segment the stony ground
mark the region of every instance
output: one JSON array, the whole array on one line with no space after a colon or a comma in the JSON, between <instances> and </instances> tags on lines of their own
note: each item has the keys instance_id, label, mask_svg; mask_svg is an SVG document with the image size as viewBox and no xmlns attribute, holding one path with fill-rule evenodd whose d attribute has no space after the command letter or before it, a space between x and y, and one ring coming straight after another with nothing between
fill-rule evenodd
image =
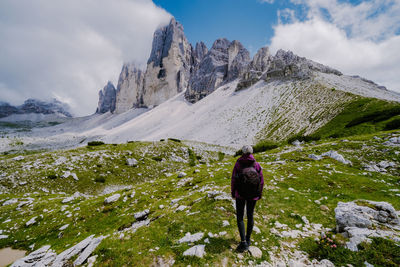
<instances>
[{"instance_id":1,"label":"stony ground","mask_svg":"<svg viewBox=\"0 0 400 267\"><path fill-rule=\"evenodd\" d=\"M310 264L312 260L301 249L303 240L313 239L336 227L334 210L339 201L346 202L361 199L390 202L396 210L400 209L399 169L400 151L398 141L399 132L394 131L339 139L329 139L306 144L288 145L254 155L263 168L266 183L263 198L257 203L253 244L262 253L258 259L248 253L238 254L234 250L239 240L236 225L234 203L230 197L230 174L236 158L216 151L206 150L170 140L159 142L134 142L117 145L105 145L53 152L33 152L0 156L0 247L14 247L32 251L49 244L53 254L59 254L92 235L102 240L91 254L96 266L145 266L153 264L169 264L173 262L177 266L194 266L292 264L299 261ZM74 262L80 258L77 254L70 257L68 262ZM193 253L203 257L188 256Z\"/></svg>"}]
</instances>

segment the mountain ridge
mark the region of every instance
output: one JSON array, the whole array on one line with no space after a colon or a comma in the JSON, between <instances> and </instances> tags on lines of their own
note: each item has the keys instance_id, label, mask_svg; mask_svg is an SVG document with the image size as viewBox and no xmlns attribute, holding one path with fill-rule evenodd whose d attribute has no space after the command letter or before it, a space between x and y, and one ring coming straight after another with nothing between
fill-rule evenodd
<instances>
[{"instance_id":1,"label":"mountain ridge","mask_svg":"<svg viewBox=\"0 0 400 267\"><path fill-rule=\"evenodd\" d=\"M104 113L109 111L113 113L121 113L136 107L151 108L158 105L184 90L186 100L192 103L196 102L210 94L217 88L239 78L238 90L246 88L262 79L266 81L272 79L310 79L314 72L332 73L339 76L343 74L339 71L306 58L295 55L290 51L278 50L274 56L270 54L268 47L261 47L252 59L250 53L238 40L230 41L225 38L217 39L209 50L202 41L194 46L189 43L184 33L183 26L172 17L169 24L156 30L154 34L151 52L145 70L140 68L133 63L124 63L118 81L116 97L110 96L100 102L107 102L108 109L101 109L99 104L98 113Z\"/></svg>"},{"instance_id":2,"label":"mountain ridge","mask_svg":"<svg viewBox=\"0 0 400 267\"><path fill-rule=\"evenodd\" d=\"M72 117L71 113L69 112L70 108L67 104L60 101L55 98L49 101L45 101L32 98L25 100L23 104L18 106L13 106L8 103L4 102L0 102L0 119L14 114L26 114L30 113L45 114L57 114L55 113L61 114L67 117Z\"/></svg>"}]
</instances>

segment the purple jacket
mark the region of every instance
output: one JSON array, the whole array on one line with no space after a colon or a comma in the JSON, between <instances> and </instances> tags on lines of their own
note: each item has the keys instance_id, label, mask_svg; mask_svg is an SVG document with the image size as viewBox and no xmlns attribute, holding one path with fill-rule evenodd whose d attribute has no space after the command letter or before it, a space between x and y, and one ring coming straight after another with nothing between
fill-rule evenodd
<instances>
[{"instance_id":1,"label":"purple jacket","mask_svg":"<svg viewBox=\"0 0 400 267\"><path fill-rule=\"evenodd\" d=\"M244 165L250 165L251 162L255 162L255 167L256 171L260 173L261 179L261 188L263 189L264 184L264 180L263 176L262 169L259 163L256 162L254 157L251 153L246 155L242 155L237 161L234 167L231 180L231 195L236 198L243 199L239 194L239 193L236 187L235 189L236 184L235 182L237 174L241 171L241 167L240 163L244 163ZM262 197L256 197L251 200L258 200Z\"/></svg>"}]
</instances>

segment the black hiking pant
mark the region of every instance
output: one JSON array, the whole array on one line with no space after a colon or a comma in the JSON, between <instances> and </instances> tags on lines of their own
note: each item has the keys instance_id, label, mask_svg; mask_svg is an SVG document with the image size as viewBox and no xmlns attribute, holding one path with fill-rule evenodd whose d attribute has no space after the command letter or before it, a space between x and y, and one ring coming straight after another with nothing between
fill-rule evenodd
<instances>
[{"instance_id":1,"label":"black hiking pant","mask_svg":"<svg viewBox=\"0 0 400 267\"><path fill-rule=\"evenodd\" d=\"M242 242L246 241L250 241L250 237L253 229L254 224L254 220L253 216L256 202L256 200L248 200L240 199L236 198L236 207L237 223L241 240ZM243 219L244 215L244 208L246 205L247 221L247 231L245 236L245 227Z\"/></svg>"}]
</instances>

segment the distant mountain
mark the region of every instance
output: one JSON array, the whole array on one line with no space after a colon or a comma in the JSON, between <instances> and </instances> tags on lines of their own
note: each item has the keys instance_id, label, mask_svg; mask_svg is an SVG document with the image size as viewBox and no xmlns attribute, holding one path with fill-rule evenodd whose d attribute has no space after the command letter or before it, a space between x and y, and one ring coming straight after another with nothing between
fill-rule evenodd
<instances>
[{"instance_id":1,"label":"distant mountain","mask_svg":"<svg viewBox=\"0 0 400 267\"><path fill-rule=\"evenodd\" d=\"M0 118L7 117L14 114L22 115L20 114L45 114L43 115L53 114L60 115L58 116L72 117L71 113L69 112L70 108L68 104L62 102L56 99L52 99L51 101L45 101L34 99L27 99L22 105L18 106L13 106L8 103L4 102L0 102Z\"/></svg>"},{"instance_id":2,"label":"distant mountain","mask_svg":"<svg viewBox=\"0 0 400 267\"><path fill-rule=\"evenodd\" d=\"M130 109L139 107L150 108L159 105L179 93L184 92L185 99L191 103L195 103L212 93L219 87L233 81L238 80L237 90L247 88L261 80L266 81L278 80L282 81L291 80L312 80L317 73L332 74L338 76L343 76L340 71L296 55L289 51L279 50L275 55L271 55L268 47L262 47L251 60L248 50L237 40L231 41L224 38L217 39L209 50L203 42L197 43L194 47L190 44L185 36L182 25L172 18L169 24L155 31L153 40L151 53L144 71L133 63L125 63L122 68L116 91L113 84L109 82L99 93L99 103L96 113L122 113ZM381 91L386 89L358 76L354 76L349 79L353 81L363 82Z\"/></svg>"}]
</instances>

